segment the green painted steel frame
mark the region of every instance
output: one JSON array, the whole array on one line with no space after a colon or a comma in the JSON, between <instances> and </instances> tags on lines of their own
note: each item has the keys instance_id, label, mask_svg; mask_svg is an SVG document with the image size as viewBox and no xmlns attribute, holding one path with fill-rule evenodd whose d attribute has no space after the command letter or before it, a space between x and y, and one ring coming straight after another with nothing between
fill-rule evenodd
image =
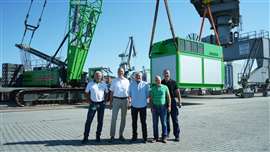
<instances>
[{"instance_id":1,"label":"green painted steel frame","mask_svg":"<svg viewBox=\"0 0 270 152\"><path fill-rule=\"evenodd\" d=\"M96 1L92 2L89 0L79 1L81 0L70 0L69 21L69 29L70 33L68 39L68 43L67 62L68 66L67 70L68 74L68 79L69 81L74 80L80 80L85 62L87 57L88 51L93 38L93 37L99 17L101 13L102 5L102 0L94 0Z\"/></svg>"},{"instance_id":2,"label":"green painted steel frame","mask_svg":"<svg viewBox=\"0 0 270 152\"><path fill-rule=\"evenodd\" d=\"M225 75L224 67L224 63L222 59L221 59L210 57L196 55L183 52L182 52L177 54L179 54L179 56L184 55L193 57L197 57L201 58L202 64L201 62L202 70L202 84L198 83L193 83L180 82L180 78L179 76L179 79L176 81L181 83L178 83L178 85L180 88L223 88L224 80L224 73ZM209 84L205 83L204 72L204 59L211 59L219 61L221 61L221 76L222 84ZM181 65L178 72L178 69L177 72L179 75L180 71ZM179 58L179 62L178 63L180 62L181 56L180 58L178 57Z\"/></svg>"},{"instance_id":3,"label":"green painted steel frame","mask_svg":"<svg viewBox=\"0 0 270 152\"><path fill-rule=\"evenodd\" d=\"M162 43L169 43L167 42L171 39L159 42L158 42L153 45L153 49L163 49L163 51L168 51L159 54L155 54L151 55L150 61L150 65L151 69L153 68L152 58L157 58L165 56L175 55L176 57L176 63L180 63L181 57L179 56L183 55L202 58L201 59L202 63L202 83L190 83L180 82L181 78L180 71L181 66L178 64L176 64L176 69L177 73L176 74L176 81L181 83L176 84L181 88L212 88L219 89L223 88L224 84L225 69L223 60L222 49L221 47L206 43L201 42L197 42L204 45L204 53L200 54L183 50L180 50L179 45L178 47L178 51L174 50L167 50L166 46L162 46ZM211 59L221 61L221 76L222 84L206 84L204 79L204 59ZM216 49L218 57L215 57L209 53L213 53ZM150 73L152 79L153 78L152 71ZM178 37L178 41L182 40ZM151 80L151 83L153 83L153 80Z\"/></svg>"}]
</instances>

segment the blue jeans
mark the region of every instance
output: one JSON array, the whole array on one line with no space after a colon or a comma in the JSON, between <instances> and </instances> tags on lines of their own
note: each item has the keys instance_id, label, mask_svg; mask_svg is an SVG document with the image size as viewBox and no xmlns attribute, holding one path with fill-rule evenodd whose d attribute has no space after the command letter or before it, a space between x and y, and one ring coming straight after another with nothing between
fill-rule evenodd
<instances>
[{"instance_id":1,"label":"blue jeans","mask_svg":"<svg viewBox=\"0 0 270 152\"><path fill-rule=\"evenodd\" d=\"M171 104L171 112L168 112L167 115L167 132L169 136L170 132L170 116L172 119L173 129L173 133L176 138L179 138L180 130L180 128L178 118L179 113L176 101L173 97Z\"/></svg>"},{"instance_id":2,"label":"blue jeans","mask_svg":"<svg viewBox=\"0 0 270 152\"><path fill-rule=\"evenodd\" d=\"M97 120L98 122L97 127L96 136L100 136L101 134L102 129L103 125L104 112L105 108L105 103L103 102L92 102L89 107L88 111L87 118L85 125L84 137L87 138L89 135L91 124L96 112L97 112Z\"/></svg>"},{"instance_id":3,"label":"blue jeans","mask_svg":"<svg viewBox=\"0 0 270 152\"><path fill-rule=\"evenodd\" d=\"M153 122L153 126L154 138L157 139L158 139L159 135L159 131L158 126L159 119L160 117L162 128L162 138L165 139L167 135L167 123L166 125L167 117L167 106L163 105L161 106L157 106L153 105L152 112Z\"/></svg>"}]
</instances>

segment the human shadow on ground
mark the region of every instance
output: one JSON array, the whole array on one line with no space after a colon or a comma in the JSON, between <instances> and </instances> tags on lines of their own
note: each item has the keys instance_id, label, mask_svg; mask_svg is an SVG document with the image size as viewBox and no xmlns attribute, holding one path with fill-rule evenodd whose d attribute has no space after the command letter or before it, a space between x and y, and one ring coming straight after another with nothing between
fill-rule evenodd
<instances>
[{"instance_id":1,"label":"human shadow on ground","mask_svg":"<svg viewBox=\"0 0 270 152\"><path fill-rule=\"evenodd\" d=\"M145 144L142 139L138 139L137 141L132 141L128 139L124 140L126 141L121 141L117 139L116 139L112 142L108 142L111 140L109 139L101 139L101 141L100 142L96 142L93 138L93 140L89 140L87 143L83 144L82 144L81 140L42 140L32 141L28 141L10 142L2 144L4 145L36 145L53 146L76 146L93 145L97 146L102 145L122 145L139 144Z\"/></svg>"},{"instance_id":2,"label":"human shadow on ground","mask_svg":"<svg viewBox=\"0 0 270 152\"><path fill-rule=\"evenodd\" d=\"M198 103L186 102L182 102L182 106L190 106L199 105L203 105L203 103Z\"/></svg>"},{"instance_id":3,"label":"human shadow on ground","mask_svg":"<svg viewBox=\"0 0 270 152\"><path fill-rule=\"evenodd\" d=\"M190 102L182 102L183 107L184 106L188 106L199 105L203 105L203 103L199 103L195 102L197 103L193 102L194 103ZM78 108L87 109L89 108L89 105L81 105L77 106L74 107ZM108 109L109 109L109 105L108 107L107 104L105 108ZM149 104L147 107L148 108L150 108Z\"/></svg>"},{"instance_id":4,"label":"human shadow on ground","mask_svg":"<svg viewBox=\"0 0 270 152\"><path fill-rule=\"evenodd\" d=\"M183 99L201 99L205 100L212 99L226 99L224 100L229 99L227 100L234 99L242 99L236 96L187 96Z\"/></svg>"}]
</instances>

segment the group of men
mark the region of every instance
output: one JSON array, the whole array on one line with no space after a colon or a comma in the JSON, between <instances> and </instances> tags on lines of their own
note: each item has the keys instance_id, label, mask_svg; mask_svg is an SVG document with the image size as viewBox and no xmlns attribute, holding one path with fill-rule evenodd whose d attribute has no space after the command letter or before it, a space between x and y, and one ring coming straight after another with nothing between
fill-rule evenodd
<instances>
[{"instance_id":1,"label":"group of men","mask_svg":"<svg viewBox=\"0 0 270 152\"><path fill-rule=\"evenodd\" d=\"M119 110L121 109L121 119L119 133L119 139L122 141L126 140L123 135L126 122L126 115L129 108L131 108L132 126L132 137L131 141L136 141L138 137L137 130L137 126L138 114L140 118L143 140L146 144L147 140L147 125L146 121L148 100L152 112L153 128L153 133L154 137L152 142L156 142L159 141L159 134L158 123L160 118L162 129L161 141L166 144L170 131L170 117L172 118L173 128L173 133L175 137L175 141L179 141L180 133L180 128L178 118L179 113L178 108L181 108L181 97L180 92L175 81L170 78L170 71L166 69L163 72L164 79L162 81L159 75L155 76L155 83L151 86L146 82L142 80L142 72L136 72L134 80L130 81L124 77L124 68L118 68L118 77L113 80L109 88L108 89L107 84L102 81L103 77L102 73L100 71L96 71L94 75L94 80L88 83L85 92L87 101L90 105L88 110L87 119L85 124L84 137L82 143L87 143L91 125L96 112L97 114L97 122L96 141L100 143L100 138L102 130L105 107L106 101L109 100L110 105L110 109L112 109L112 113L110 133L110 138L109 142L113 142L115 138L116 123ZM106 97L108 94L108 99Z\"/></svg>"}]
</instances>

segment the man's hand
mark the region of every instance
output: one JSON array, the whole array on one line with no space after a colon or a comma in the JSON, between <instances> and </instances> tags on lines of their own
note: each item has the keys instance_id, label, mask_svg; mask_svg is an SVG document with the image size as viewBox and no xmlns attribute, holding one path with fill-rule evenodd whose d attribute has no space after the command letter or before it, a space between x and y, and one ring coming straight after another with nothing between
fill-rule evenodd
<instances>
[{"instance_id":1,"label":"man's hand","mask_svg":"<svg viewBox=\"0 0 270 152\"><path fill-rule=\"evenodd\" d=\"M86 99L85 102L86 103L90 104L92 102L88 99Z\"/></svg>"},{"instance_id":2,"label":"man's hand","mask_svg":"<svg viewBox=\"0 0 270 152\"><path fill-rule=\"evenodd\" d=\"M171 112L171 106L168 106L168 112Z\"/></svg>"},{"instance_id":3,"label":"man's hand","mask_svg":"<svg viewBox=\"0 0 270 152\"><path fill-rule=\"evenodd\" d=\"M177 101L176 99L178 107L181 108L182 106L182 101L180 89L177 89L176 91L177 99L176 97Z\"/></svg>"},{"instance_id":4,"label":"man's hand","mask_svg":"<svg viewBox=\"0 0 270 152\"><path fill-rule=\"evenodd\" d=\"M109 98L109 109L111 110L112 109L113 95L113 91L110 91Z\"/></svg>"},{"instance_id":5,"label":"man's hand","mask_svg":"<svg viewBox=\"0 0 270 152\"><path fill-rule=\"evenodd\" d=\"M109 106L110 111L112 108L112 101L110 101Z\"/></svg>"},{"instance_id":6,"label":"man's hand","mask_svg":"<svg viewBox=\"0 0 270 152\"><path fill-rule=\"evenodd\" d=\"M181 108L182 107L182 103L181 102L177 102L178 107Z\"/></svg>"},{"instance_id":7,"label":"man's hand","mask_svg":"<svg viewBox=\"0 0 270 152\"><path fill-rule=\"evenodd\" d=\"M91 100L90 102L90 91L89 93L87 92L84 93L86 99L85 102L90 104Z\"/></svg>"},{"instance_id":8,"label":"man's hand","mask_svg":"<svg viewBox=\"0 0 270 152\"><path fill-rule=\"evenodd\" d=\"M128 97L128 105L127 106L128 110L131 109L131 97Z\"/></svg>"},{"instance_id":9,"label":"man's hand","mask_svg":"<svg viewBox=\"0 0 270 152\"><path fill-rule=\"evenodd\" d=\"M131 109L131 105L129 103L127 108L128 108L129 111Z\"/></svg>"}]
</instances>

